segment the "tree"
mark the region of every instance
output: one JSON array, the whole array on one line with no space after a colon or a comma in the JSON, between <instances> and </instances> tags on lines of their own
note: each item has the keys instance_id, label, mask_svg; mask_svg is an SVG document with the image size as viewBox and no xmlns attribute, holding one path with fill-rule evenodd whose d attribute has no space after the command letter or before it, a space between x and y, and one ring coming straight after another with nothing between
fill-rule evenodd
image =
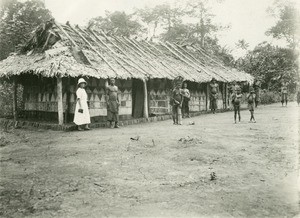
<instances>
[{"instance_id":1,"label":"tree","mask_svg":"<svg viewBox=\"0 0 300 218\"><path fill-rule=\"evenodd\" d=\"M227 27L223 27L214 23L212 19L213 19L214 15L211 10L209 6L209 1L207 0L190 0L187 5L185 10L188 15L194 18L198 18L198 21L195 27L194 32L197 38L200 38L200 44L203 49L205 46L206 38L216 32Z\"/></svg>"},{"instance_id":2,"label":"tree","mask_svg":"<svg viewBox=\"0 0 300 218\"><path fill-rule=\"evenodd\" d=\"M159 15L154 9L154 8L145 7L145 8L136 10L137 14L141 19L141 21L147 25L147 29L148 37L149 35L151 39L152 38L156 36L156 30L158 26L159 19Z\"/></svg>"},{"instance_id":3,"label":"tree","mask_svg":"<svg viewBox=\"0 0 300 218\"><path fill-rule=\"evenodd\" d=\"M296 61L299 56L290 48L281 48L277 46L274 46L266 42L264 42L256 46L253 51L249 51L245 57L237 60L236 65L237 68L251 74L257 78L262 78L262 87L269 90L275 90L275 91L279 89L281 80L284 79L288 81L290 90L294 91L296 83L299 79L297 75L299 68Z\"/></svg>"},{"instance_id":4,"label":"tree","mask_svg":"<svg viewBox=\"0 0 300 218\"><path fill-rule=\"evenodd\" d=\"M141 17L141 20L145 23L146 23L148 29L148 33L151 34L151 38L156 36L156 29L159 28L164 30L164 32L160 34L160 37L164 40L169 41L173 41L173 37L177 37L176 35L177 31L182 31L183 26L182 23L183 10L179 7L174 7L169 4L161 4L163 5L158 5L153 8L151 8L145 7L147 8L137 10L137 14Z\"/></svg>"},{"instance_id":5,"label":"tree","mask_svg":"<svg viewBox=\"0 0 300 218\"><path fill-rule=\"evenodd\" d=\"M297 8L295 4L295 3L290 2L283 4L279 4L276 0L273 10L269 8L269 13L271 13L272 11L273 16L277 17L278 19L277 23L266 32L267 35L270 35L277 39L285 39L288 43L290 47L294 49L299 45L300 39L300 12Z\"/></svg>"},{"instance_id":6,"label":"tree","mask_svg":"<svg viewBox=\"0 0 300 218\"><path fill-rule=\"evenodd\" d=\"M133 19L133 15L135 14L129 15L124 12L116 11L112 13L107 11L105 17L101 17L101 16L94 18L91 19L88 24L90 26L97 29L101 29L109 34L111 33L115 35L127 36L127 37L140 34L142 32L143 32L142 26L138 21L134 20Z\"/></svg>"},{"instance_id":7,"label":"tree","mask_svg":"<svg viewBox=\"0 0 300 218\"><path fill-rule=\"evenodd\" d=\"M45 9L44 3L38 0L31 0L23 2L20 2L16 0L4 0L0 6L0 46L1 50L0 55L0 60L4 59L12 52L16 51L16 46L20 44L25 43L29 38L33 30L42 23L52 18L49 10Z\"/></svg>"},{"instance_id":8,"label":"tree","mask_svg":"<svg viewBox=\"0 0 300 218\"><path fill-rule=\"evenodd\" d=\"M52 18L49 10L45 9L43 2L36 0L31 0L24 2L20 2L16 0L2 0L0 7L0 60L6 59L11 52L15 52L18 45L25 43L30 37L32 32L42 23ZM11 93L13 93L12 86L9 82L1 80L0 85L0 107L1 109L0 116L7 116L12 115L12 99ZM18 87L18 92L19 111L23 105L19 103L22 102L22 87Z\"/></svg>"},{"instance_id":9,"label":"tree","mask_svg":"<svg viewBox=\"0 0 300 218\"><path fill-rule=\"evenodd\" d=\"M247 50L249 46L249 43L248 43L243 39L239 40L238 41L236 44L236 47L243 50Z\"/></svg>"}]
</instances>

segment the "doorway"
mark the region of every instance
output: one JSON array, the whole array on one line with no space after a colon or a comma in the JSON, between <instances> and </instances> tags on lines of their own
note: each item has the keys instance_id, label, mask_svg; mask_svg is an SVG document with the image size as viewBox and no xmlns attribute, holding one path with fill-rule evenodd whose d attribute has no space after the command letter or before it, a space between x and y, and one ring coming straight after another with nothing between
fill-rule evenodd
<instances>
[{"instance_id":1,"label":"doorway","mask_svg":"<svg viewBox=\"0 0 300 218\"><path fill-rule=\"evenodd\" d=\"M143 117L144 99L144 94L143 81L138 79L133 79L132 84L132 117L135 118L139 118Z\"/></svg>"}]
</instances>

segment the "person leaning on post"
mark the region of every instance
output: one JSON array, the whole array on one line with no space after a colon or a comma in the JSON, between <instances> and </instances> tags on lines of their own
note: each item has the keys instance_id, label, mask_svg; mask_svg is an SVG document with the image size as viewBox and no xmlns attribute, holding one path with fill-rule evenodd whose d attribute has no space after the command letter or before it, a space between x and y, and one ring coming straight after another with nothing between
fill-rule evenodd
<instances>
[{"instance_id":1,"label":"person leaning on post","mask_svg":"<svg viewBox=\"0 0 300 218\"><path fill-rule=\"evenodd\" d=\"M90 125L90 116L88 106L87 98L87 94L85 90L87 83L83 78L80 78L78 81L78 88L76 92L77 99L76 101L76 105L74 115L74 120L73 122L78 126L78 130L80 131L84 130L88 130L90 129L88 125L89 123Z\"/></svg>"}]
</instances>

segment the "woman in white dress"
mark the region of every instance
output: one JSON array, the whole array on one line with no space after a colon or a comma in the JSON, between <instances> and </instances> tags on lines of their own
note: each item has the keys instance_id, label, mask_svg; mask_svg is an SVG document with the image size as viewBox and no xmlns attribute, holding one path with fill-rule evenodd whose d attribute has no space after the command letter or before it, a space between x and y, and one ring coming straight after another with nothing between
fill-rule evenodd
<instances>
[{"instance_id":1,"label":"woman in white dress","mask_svg":"<svg viewBox=\"0 0 300 218\"><path fill-rule=\"evenodd\" d=\"M76 104L76 106L74 114L74 120L73 122L78 126L78 130L80 131L85 130L89 130L88 124L90 124L90 117L87 100L87 94L85 90L85 89L87 82L82 78L81 77L78 81L78 88L76 92L77 99Z\"/></svg>"}]
</instances>

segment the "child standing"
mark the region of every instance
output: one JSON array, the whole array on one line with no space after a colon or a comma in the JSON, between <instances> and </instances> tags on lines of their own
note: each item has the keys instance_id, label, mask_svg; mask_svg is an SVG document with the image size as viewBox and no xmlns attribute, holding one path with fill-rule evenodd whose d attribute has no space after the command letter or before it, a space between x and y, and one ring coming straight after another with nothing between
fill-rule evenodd
<instances>
[{"instance_id":1,"label":"child standing","mask_svg":"<svg viewBox=\"0 0 300 218\"><path fill-rule=\"evenodd\" d=\"M242 96L241 89L238 85L238 87L236 87L236 91L237 92L233 93L232 98L232 102L234 109L234 122L236 125L236 119L238 113L239 119L239 124L241 120L240 109L241 102Z\"/></svg>"},{"instance_id":2,"label":"child standing","mask_svg":"<svg viewBox=\"0 0 300 218\"><path fill-rule=\"evenodd\" d=\"M247 95L248 104L248 108L249 110L251 115L249 123L250 122L252 122L252 119L255 124L256 122L254 116L254 105L256 97L254 88L252 86L250 89L250 94Z\"/></svg>"},{"instance_id":3,"label":"child standing","mask_svg":"<svg viewBox=\"0 0 300 218\"><path fill-rule=\"evenodd\" d=\"M182 125L182 116L181 111L183 99L181 87L181 83L177 83L175 88L172 93L171 104L172 102L172 112L174 125L179 124L177 125Z\"/></svg>"}]
</instances>

